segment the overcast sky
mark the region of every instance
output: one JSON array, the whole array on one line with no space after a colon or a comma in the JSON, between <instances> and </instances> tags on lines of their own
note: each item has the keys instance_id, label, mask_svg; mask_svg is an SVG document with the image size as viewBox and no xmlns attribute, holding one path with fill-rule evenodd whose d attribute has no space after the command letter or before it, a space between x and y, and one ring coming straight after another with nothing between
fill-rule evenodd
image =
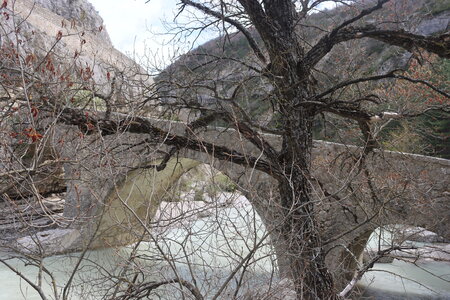
<instances>
[{"instance_id":1,"label":"overcast sky","mask_svg":"<svg viewBox=\"0 0 450 300\"><path fill-rule=\"evenodd\" d=\"M177 0L150 0L147 4L145 0L89 0L100 14L104 21L105 26L115 47L121 51L128 54L135 52L140 56L146 53L153 56L157 56L162 60L167 60L167 57L161 58L161 54L167 56L174 51L172 46L161 46L168 42L174 36L170 35L160 35L168 30L164 29L163 21L172 21L177 11ZM178 51L185 51L191 47L192 41L186 41L180 45L183 49ZM209 36L205 36L202 40L196 43L196 45L207 40Z\"/></svg>"}]
</instances>

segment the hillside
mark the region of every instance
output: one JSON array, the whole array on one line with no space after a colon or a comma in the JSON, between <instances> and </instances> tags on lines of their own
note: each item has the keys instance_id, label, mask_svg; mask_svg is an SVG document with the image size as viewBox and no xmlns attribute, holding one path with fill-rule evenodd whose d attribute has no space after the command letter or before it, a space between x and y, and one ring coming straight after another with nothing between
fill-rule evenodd
<instances>
[{"instance_id":1,"label":"hillside","mask_svg":"<svg viewBox=\"0 0 450 300\"><path fill-rule=\"evenodd\" d=\"M165 70L158 78L159 82L176 82L181 85L213 85L217 92L224 98L230 97L234 87L242 85L239 103L248 113L254 122L276 128L277 124L277 115L273 112L270 96L270 88L264 78L267 66L263 65L255 58L244 36L239 33L233 33L228 36L211 40L179 58L176 62ZM399 47L390 46L375 40L365 38L359 40L340 44L318 64L313 75L317 83L317 91L324 91L339 82L365 76L383 74L398 69L406 69L412 61L428 60L417 56ZM396 0L390 2L382 9L364 20L364 24L380 24L387 29L400 28L421 35L431 35L448 31L450 16L450 3L446 1L421 0L413 1ZM450 157L449 132L445 122L450 117L449 113L430 113L407 123L393 122L379 134L385 138L385 145L388 149ZM351 11L345 5L332 9L315 13L298 25L297 32L305 44L305 50L309 50L311 46L332 27L355 15L356 11ZM357 144L359 140L354 137L355 125L325 114L316 119L315 138L336 141L350 141ZM193 89L189 105L209 103L211 109L218 107L210 90L206 88ZM444 82L450 80L448 63L433 58L433 64L437 66L433 71ZM407 144L393 145L391 139L398 139L398 135L406 131L412 131L411 127L421 128L413 134L415 138L405 137ZM379 85L360 85L363 90L389 90L389 84L385 80ZM174 89L169 85L162 89L170 99ZM393 14L398 22L394 24L385 22L387 18L392 19ZM401 108L391 106L387 103L382 109L395 110ZM261 39L250 29L258 44L262 45ZM385 97L400 96L382 92ZM412 139L421 143L407 145ZM365 1L365 6L371 5L371 1ZM347 90L347 94L355 92Z\"/></svg>"}]
</instances>

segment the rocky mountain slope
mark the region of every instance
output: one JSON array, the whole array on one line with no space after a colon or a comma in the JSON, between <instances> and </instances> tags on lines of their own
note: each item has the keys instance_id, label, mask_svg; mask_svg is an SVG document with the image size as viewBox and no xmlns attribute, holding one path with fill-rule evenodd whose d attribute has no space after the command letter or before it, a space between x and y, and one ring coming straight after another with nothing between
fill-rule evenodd
<instances>
[{"instance_id":1,"label":"rocky mountain slope","mask_svg":"<svg viewBox=\"0 0 450 300\"><path fill-rule=\"evenodd\" d=\"M47 0L35 0L34 2L42 7L47 9L57 15L69 21L74 20L77 24L77 25L82 27L86 30L94 30L105 26L103 20L92 4L85 0L55 0L51 1ZM106 45L112 47L112 43L108 34L105 28L96 34L96 37L102 41Z\"/></svg>"},{"instance_id":2,"label":"rocky mountain slope","mask_svg":"<svg viewBox=\"0 0 450 300\"><path fill-rule=\"evenodd\" d=\"M110 83L108 77L116 77L119 83L124 82L122 86L131 89L138 89L138 84L132 84L133 81L152 81L148 78L135 75L144 73L142 68L132 60L114 48L104 27L102 18L89 2L85 0L60 0L56 1L44 0L35 1L31 0L15 0L7 2L6 7L2 8L3 39L1 41L3 48L9 43L20 45L19 50L24 57L31 53L39 57L45 57L49 51L53 52L63 65L68 66L75 63L78 68L89 68L96 89L107 95L110 91Z\"/></svg>"},{"instance_id":3,"label":"rocky mountain slope","mask_svg":"<svg viewBox=\"0 0 450 300\"><path fill-rule=\"evenodd\" d=\"M183 56L163 72L159 78L160 82L176 82L182 85L211 85L223 97L230 97L234 87L242 82L244 92L240 97L239 103L248 113L256 123L276 127L277 117L271 106L270 87L264 80L264 76L256 73L252 68L263 71L267 66L261 64L255 57L242 34L236 32L225 38L219 38L210 41ZM395 69L403 69L417 57L401 48L387 45L379 41L368 39L363 39L340 44L318 64L314 74L319 92L340 82L354 78L386 73ZM430 35L449 31L450 2L443 0L416 0L412 1L396 0L388 3L383 9L364 19L364 23L373 24L381 24L386 28L398 28L421 35ZM345 6L341 6L331 10L325 10L312 15L298 25L298 33L305 42L306 51L330 28L353 16L356 12ZM387 147L392 150L422 153L450 157L450 142L441 140L449 133L444 123L449 115L433 115L429 120L442 131L437 139L419 134L421 142L429 144L440 144L425 150L421 149ZM316 123L315 138L335 141L350 140L355 144L359 141L350 139L338 132L341 127L350 130L348 123L343 123L337 118L318 117ZM191 94L190 106L207 103L214 109L213 93L204 88L199 88ZM441 65L438 75L450 81L450 74L446 62L437 61L435 65ZM386 18L394 16L399 22L394 24L384 24ZM397 122L392 122L391 126L385 129L398 129L404 126ZM255 31L251 31L257 41L262 46L262 42ZM373 1L361 1L361 5L370 6ZM380 87L367 85L363 88L375 90ZM382 109L397 109L386 104ZM167 87L168 95L175 89ZM422 132L431 128L426 124ZM183 91L183 96L189 94ZM391 136L388 131L385 136ZM328 123L334 125L324 126Z\"/></svg>"}]
</instances>

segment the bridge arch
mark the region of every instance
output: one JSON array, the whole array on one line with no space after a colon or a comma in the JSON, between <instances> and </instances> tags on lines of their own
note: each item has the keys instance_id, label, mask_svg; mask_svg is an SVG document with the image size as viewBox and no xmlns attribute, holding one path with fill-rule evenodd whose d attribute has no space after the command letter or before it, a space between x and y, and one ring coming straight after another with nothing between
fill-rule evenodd
<instances>
[{"instance_id":1,"label":"bridge arch","mask_svg":"<svg viewBox=\"0 0 450 300\"><path fill-rule=\"evenodd\" d=\"M102 247L126 245L136 241L142 236L144 230L143 225L148 227L161 203L163 196L172 185L184 174L201 163L197 161L184 158L178 159L171 159L164 170L158 172L153 168L139 168L128 172L118 183L114 185L106 198L102 206L102 210L98 213L96 222L96 237L93 243L92 247ZM157 164L160 162L156 161L153 163Z\"/></svg>"},{"instance_id":2,"label":"bridge arch","mask_svg":"<svg viewBox=\"0 0 450 300\"><path fill-rule=\"evenodd\" d=\"M209 155L191 151L182 151L181 155L168 161L166 167L159 172L153 167L148 167L150 163L153 166L160 164L161 160L152 161L129 171L113 185L97 211L94 222L90 223L96 227L90 230L95 230L95 237L89 247L98 248L125 245L135 242L141 238L144 233L144 226L148 226L149 231L156 213L162 202L165 195L171 187L175 185L182 175L201 165L206 165L226 175L246 197L258 198L259 194L255 196L255 185L267 185L271 180L261 180L262 173L229 163L212 159ZM259 214L263 208L257 205L263 201L250 201L253 208Z\"/></svg>"}]
</instances>

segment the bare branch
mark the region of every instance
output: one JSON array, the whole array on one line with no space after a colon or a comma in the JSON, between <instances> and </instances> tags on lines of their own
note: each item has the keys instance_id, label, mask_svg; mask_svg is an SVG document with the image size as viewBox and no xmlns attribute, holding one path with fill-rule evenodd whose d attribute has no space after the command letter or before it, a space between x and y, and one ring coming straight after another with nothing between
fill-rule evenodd
<instances>
[{"instance_id":1,"label":"bare branch","mask_svg":"<svg viewBox=\"0 0 450 300\"><path fill-rule=\"evenodd\" d=\"M245 36L256 56L264 63L266 63L266 59L264 55L251 34L244 26L237 21L233 19L211 9L201 4L188 0L181 0L182 3L186 5L192 6L208 15L212 16L220 20L223 20L228 23L234 26Z\"/></svg>"},{"instance_id":2,"label":"bare branch","mask_svg":"<svg viewBox=\"0 0 450 300\"><path fill-rule=\"evenodd\" d=\"M420 48L435 54L443 58L450 58L450 34L444 34L429 37L410 33L400 30L381 30L371 25L368 26L342 29L333 35L327 35L317 42L317 44L309 50L305 57L300 63L308 68L308 69L314 67L325 55L330 52L333 47L338 44L346 41L368 37L384 42L391 45L398 46L412 52Z\"/></svg>"},{"instance_id":3,"label":"bare branch","mask_svg":"<svg viewBox=\"0 0 450 300\"><path fill-rule=\"evenodd\" d=\"M211 143L200 140L195 140L189 137L175 135L165 131L152 125L150 121L140 117L127 118L126 116L121 118L117 121L100 119L88 114L81 110L69 108L63 108L58 121L70 125L76 125L86 134L92 134L98 129L102 135L111 135L119 132L142 133L149 134L153 137L147 141L151 143L158 141L167 145L175 146L178 150L185 148L201 152L207 153L221 160L224 160L256 169L279 177L277 167L271 163L255 157L243 154L229 148L215 145Z\"/></svg>"}]
</instances>

